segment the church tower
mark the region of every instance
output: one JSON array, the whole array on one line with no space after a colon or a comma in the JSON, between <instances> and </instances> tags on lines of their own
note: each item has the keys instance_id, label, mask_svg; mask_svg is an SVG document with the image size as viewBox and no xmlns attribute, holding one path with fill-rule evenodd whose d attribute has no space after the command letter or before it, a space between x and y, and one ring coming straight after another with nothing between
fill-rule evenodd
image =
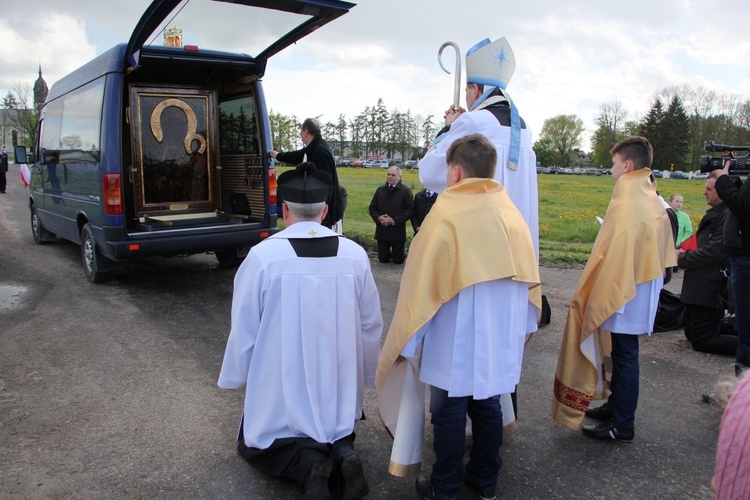
<instances>
[{"instance_id":1,"label":"church tower","mask_svg":"<svg viewBox=\"0 0 750 500\"><path fill-rule=\"evenodd\" d=\"M34 101L35 109L40 110L45 101L48 94L48 87L46 82L42 76L41 64L39 64L39 76L35 83L33 88L34 96Z\"/></svg>"}]
</instances>

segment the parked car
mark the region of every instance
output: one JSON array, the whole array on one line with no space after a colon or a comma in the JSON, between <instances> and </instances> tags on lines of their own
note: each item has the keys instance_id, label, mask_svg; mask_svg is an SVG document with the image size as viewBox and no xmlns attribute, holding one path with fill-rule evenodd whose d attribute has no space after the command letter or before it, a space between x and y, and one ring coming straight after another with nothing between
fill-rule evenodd
<instances>
[{"instance_id":1,"label":"parked car","mask_svg":"<svg viewBox=\"0 0 750 500\"><path fill-rule=\"evenodd\" d=\"M409 160L404 163L404 168L409 169L418 168L418 162L413 160Z\"/></svg>"},{"instance_id":2,"label":"parked car","mask_svg":"<svg viewBox=\"0 0 750 500\"><path fill-rule=\"evenodd\" d=\"M562 173L561 170L561 168L556 166L552 166L547 169L547 173L552 174L558 174Z\"/></svg>"},{"instance_id":3,"label":"parked car","mask_svg":"<svg viewBox=\"0 0 750 500\"><path fill-rule=\"evenodd\" d=\"M389 160L387 159L385 160L376 160L373 166L373 167L378 168L389 168L389 163L393 160Z\"/></svg>"},{"instance_id":4,"label":"parked car","mask_svg":"<svg viewBox=\"0 0 750 500\"><path fill-rule=\"evenodd\" d=\"M680 171L675 171L670 173L670 178L673 179L688 179L690 178L688 174L684 172Z\"/></svg>"},{"instance_id":5,"label":"parked car","mask_svg":"<svg viewBox=\"0 0 750 500\"><path fill-rule=\"evenodd\" d=\"M655 178L663 178L663 173L659 170L653 170L653 172L652 172Z\"/></svg>"},{"instance_id":6,"label":"parked car","mask_svg":"<svg viewBox=\"0 0 750 500\"><path fill-rule=\"evenodd\" d=\"M356 167L364 167L364 160L360 158L358 158L353 160L353 166Z\"/></svg>"},{"instance_id":7,"label":"parked car","mask_svg":"<svg viewBox=\"0 0 750 500\"><path fill-rule=\"evenodd\" d=\"M692 179L697 180L706 180L708 177L708 173L704 172L697 172L693 175Z\"/></svg>"}]
</instances>

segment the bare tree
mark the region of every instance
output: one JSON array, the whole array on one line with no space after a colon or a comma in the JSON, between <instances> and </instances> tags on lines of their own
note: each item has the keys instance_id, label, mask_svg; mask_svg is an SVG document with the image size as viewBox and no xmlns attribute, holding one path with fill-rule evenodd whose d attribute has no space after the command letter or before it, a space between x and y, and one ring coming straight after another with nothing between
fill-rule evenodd
<instances>
[{"instance_id":1,"label":"bare tree","mask_svg":"<svg viewBox=\"0 0 750 500\"><path fill-rule=\"evenodd\" d=\"M20 82L15 84L11 90L3 99L4 117L3 115L4 123L9 124L20 133L18 138L13 142L13 146L18 145L24 145L28 147L33 151L36 146L39 111L34 108L33 101L33 91L32 86L26 83Z\"/></svg>"},{"instance_id":2,"label":"bare tree","mask_svg":"<svg viewBox=\"0 0 750 500\"><path fill-rule=\"evenodd\" d=\"M602 166L609 163L610 159L609 150L620 140L624 137L627 123L628 114L621 101L617 100L603 104L599 115L595 121L598 127L592 138L592 159L595 165Z\"/></svg>"}]
</instances>

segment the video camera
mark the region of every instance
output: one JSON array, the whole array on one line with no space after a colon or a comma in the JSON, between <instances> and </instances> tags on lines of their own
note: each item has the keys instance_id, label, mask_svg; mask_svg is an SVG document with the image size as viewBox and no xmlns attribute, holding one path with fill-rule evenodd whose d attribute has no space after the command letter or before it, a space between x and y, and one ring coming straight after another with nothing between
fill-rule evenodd
<instances>
[{"instance_id":1,"label":"video camera","mask_svg":"<svg viewBox=\"0 0 750 500\"><path fill-rule=\"evenodd\" d=\"M700 168L701 172L707 173L718 169L722 169L727 161L730 163L729 172L730 175L746 175L750 174L750 146L735 146L725 145L720 141L711 141L705 144L705 150L711 152L722 152L722 156L700 156ZM737 155L737 151L744 151L744 155Z\"/></svg>"}]
</instances>

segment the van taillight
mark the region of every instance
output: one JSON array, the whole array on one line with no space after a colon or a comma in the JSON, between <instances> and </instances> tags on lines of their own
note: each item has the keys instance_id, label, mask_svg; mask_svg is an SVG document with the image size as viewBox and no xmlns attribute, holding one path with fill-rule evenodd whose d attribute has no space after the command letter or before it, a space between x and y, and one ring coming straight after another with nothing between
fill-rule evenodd
<instances>
[{"instance_id":1,"label":"van taillight","mask_svg":"<svg viewBox=\"0 0 750 500\"><path fill-rule=\"evenodd\" d=\"M103 177L103 197L105 214L110 215L123 215L122 207L120 183L120 174L105 174Z\"/></svg>"},{"instance_id":2,"label":"van taillight","mask_svg":"<svg viewBox=\"0 0 750 500\"><path fill-rule=\"evenodd\" d=\"M271 168L268 171L268 177L269 199L269 204L271 207L275 207L277 203L277 185L275 169Z\"/></svg>"}]
</instances>

